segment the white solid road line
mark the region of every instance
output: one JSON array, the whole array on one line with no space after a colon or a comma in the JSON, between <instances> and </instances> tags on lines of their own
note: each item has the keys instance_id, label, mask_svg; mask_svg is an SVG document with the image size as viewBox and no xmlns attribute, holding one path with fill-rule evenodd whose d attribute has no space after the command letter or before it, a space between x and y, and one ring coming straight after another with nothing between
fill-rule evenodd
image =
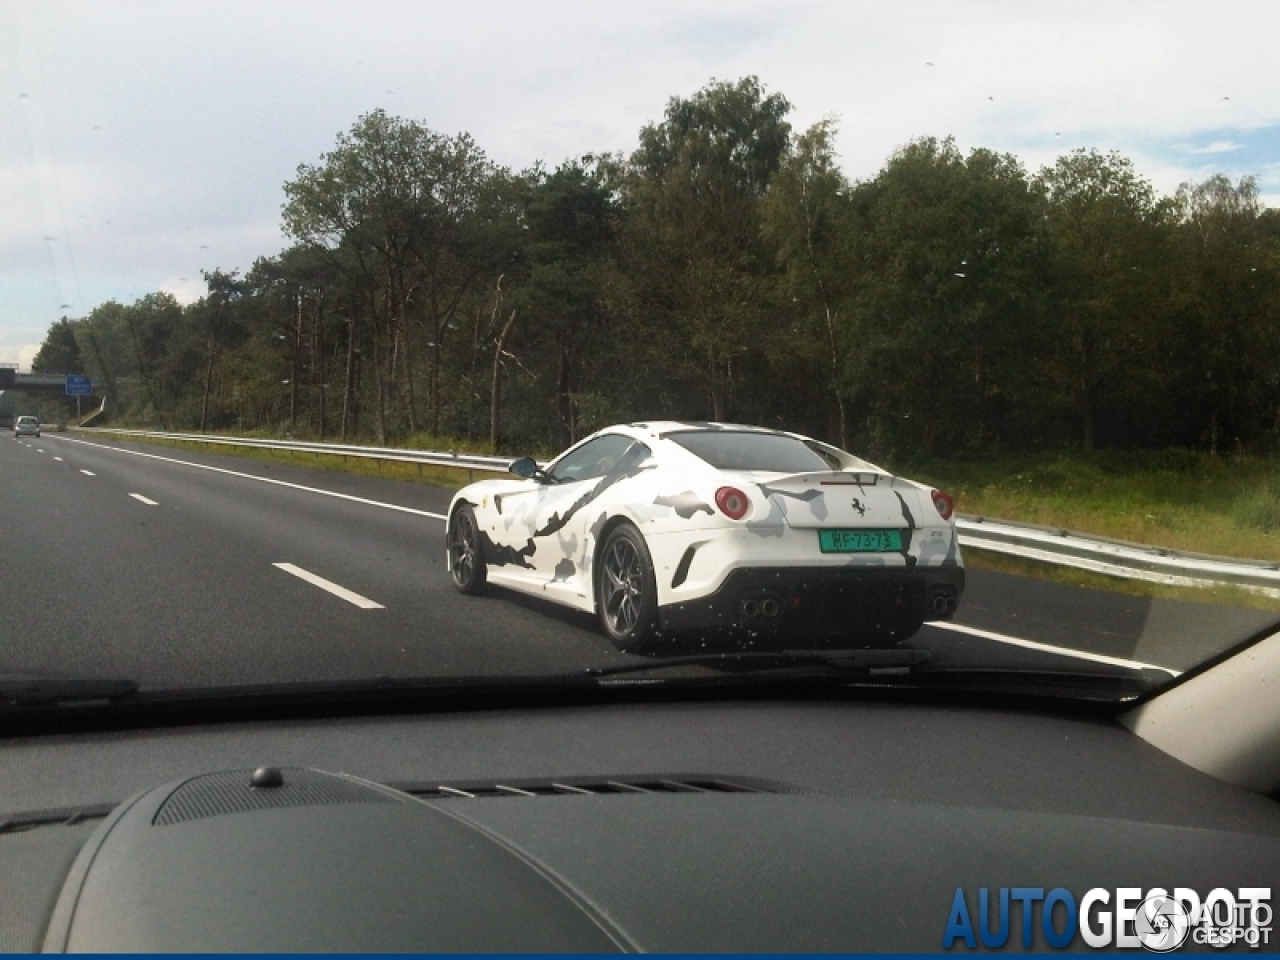
<instances>
[{"instance_id":1,"label":"white solid road line","mask_svg":"<svg viewBox=\"0 0 1280 960\"><path fill-rule=\"evenodd\" d=\"M159 504L155 501L150 499L138 493L130 493L129 496L144 504L154 506Z\"/></svg>"},{"instance_id":2,"label":"white solid road line","mask_svg":"<svg viewBox=\"0 0 1280 960\"><path fill-rule=\"evenodd\" d=\"M81 469L80 472L85 475L90 476L96 476L96 474L86 469Z\"/></svg>"},{"instance_id":3,"label":"white solid road line","mask_svg":"<svg viewBox=\"0 0 1280 960\"><path fill-rule=\"evenodd\" d=\"M1181 672L1173 669L1153 664L1113 657L1032 641L949 622L927 622L928 626L979 637L1019 647L1095 662L1134 669L1147 669L1163 671L1173 677L1179 676Z\"/></svg>"},{"instance_id":4,"label":"white solid road line","mask_svg":"<svg viewBox=\"0 0 1280 960\"><path fill-rule=\"evenodd\" d=\"M78 443L112 451L186 466L316 494L420 516L441 520L448 519L443 514L406 507L356 496L253 475L233 470L136 451L113 447L62 436L63 441Z\"/></svg>"},{"instance_id":5,"label":"white solid road line","mask_svg":"<svg viewBox=\"0 0 1280 960\"><path fill-rule=\"evenodd\" d=\"M282 563L276 562L274 566L332 594L362 609L386 609L381 605L328 580L300 568L290 563Z\"/></svg>"}]
</instances>

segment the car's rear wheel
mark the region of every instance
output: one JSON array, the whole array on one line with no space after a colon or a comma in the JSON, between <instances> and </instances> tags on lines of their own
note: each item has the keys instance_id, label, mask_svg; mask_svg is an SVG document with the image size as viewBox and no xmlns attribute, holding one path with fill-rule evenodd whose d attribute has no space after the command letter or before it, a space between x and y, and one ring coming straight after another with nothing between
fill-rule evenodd
<instances>
[{"instance_id":1,"label":"car's rear wheel","mask_svg":"<svg viewBox=\"0 0 1280 960\"><path fill-rule=\"evenodd\" d=\"M642 535L633 525L623 523L614 528L607 537L599 555L595 573L595 592L600 621L610 640L621 650L635 652L643 648L655 638L657 623L657 590L651 557Z\"/></svg>"},{"instance_id":2,"label":"car's rear wheel","mask_svg":"<svg viewBox=\"0 0 1280 960\"><path fill-rule=\"evenodd\" d=\"M478 595L484 592L487 581L487 573L479 527L472 508L464 503L455 512L449 526L448 545L451 575L456 588L462 593L468 595Z\"/></svg>"}]
</instances>

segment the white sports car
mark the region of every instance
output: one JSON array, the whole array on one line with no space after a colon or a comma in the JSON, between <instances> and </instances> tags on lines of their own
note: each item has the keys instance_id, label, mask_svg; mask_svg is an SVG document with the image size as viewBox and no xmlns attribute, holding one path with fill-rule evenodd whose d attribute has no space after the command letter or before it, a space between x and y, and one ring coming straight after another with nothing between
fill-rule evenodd
<instances>
[{"instance_id":1,"label":"white sports car","mask_svg":"<svg viewBox=\"0 0 1280 960\"><path fill-rule=\"evenodd\" d=\"M478 595L489 582L597 614L608 637L623 650L643 649L655 635L713 628L741 628L754 637L777 635L814 644L838 642L876 646L897 643L915 633L925 620L950 618L964 589L964 574L949 495L889 473L840 449L798 435L748 426L699 422L648 422L609 427L571 447L543 469L527 457L510 464L515 477L474 482L457 492L450 506L446 535L448 568L459 591Z\"/></svg>"}]
</instances>

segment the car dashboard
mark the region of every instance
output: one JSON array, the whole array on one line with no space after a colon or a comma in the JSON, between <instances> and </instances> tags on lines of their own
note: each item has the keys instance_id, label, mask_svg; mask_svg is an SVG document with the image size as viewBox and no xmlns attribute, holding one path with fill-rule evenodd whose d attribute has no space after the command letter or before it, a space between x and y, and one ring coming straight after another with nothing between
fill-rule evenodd
<instances>
[{"instance_id":1,"label":"car dashboard","mask_svg":"<svg viewBox=\"0 0 1280 960\"><path fill-rule=\"evenodd\" d=\"M973 900L980 888L1234 888L1275 886L1280 855L1280 809L1275 800L1214 779L1159 751L1109 716L833 695L829 700L762 699L570 704L202 725L20 737L0 740L0 949L22 951L934 951L940 949L957 889ZM1022 944L1021 915L1010 913L1009 944ZM1029 945L1044 950L1043 930L1031 923Z\"/></svg>"}]
</instances>

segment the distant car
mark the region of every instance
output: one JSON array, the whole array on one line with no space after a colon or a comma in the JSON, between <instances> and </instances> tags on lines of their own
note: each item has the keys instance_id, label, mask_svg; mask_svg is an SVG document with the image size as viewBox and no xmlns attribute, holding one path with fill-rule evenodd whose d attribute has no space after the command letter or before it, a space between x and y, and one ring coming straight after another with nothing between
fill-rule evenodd
<instances>
[{"instance_id":1,"label":"distant car","mask_svg":"<svg viewBox=\"0 0 1280 960\"><path fill-rule=\"evenodd\" d=\"M16 421L14 427L15 436L40 436L40 422L38 418L34 416L19 416Z\"/></svg>"},{"instance_id":2,"label":"distant car","mask_svg":"<svg viewBox=\"0 0 1280 960\"><path fill-rule=\"evenodd\" d=\"M597 614L608 637L623 650L638 650L663 633L726 627L758 637L786 635L790 643L886 646L911 637L926 620L950 619L964 589L964 571L948 494L891 474L851 454L800 435L747 426L697 422L649 422L610 427L573 446L542 470L528 457L510 464L517 478L485 480L463 487L452 500L447 522L447 562L456 588L466 594L479 593L490 582Z\"/></svg>"}]
</instances>

